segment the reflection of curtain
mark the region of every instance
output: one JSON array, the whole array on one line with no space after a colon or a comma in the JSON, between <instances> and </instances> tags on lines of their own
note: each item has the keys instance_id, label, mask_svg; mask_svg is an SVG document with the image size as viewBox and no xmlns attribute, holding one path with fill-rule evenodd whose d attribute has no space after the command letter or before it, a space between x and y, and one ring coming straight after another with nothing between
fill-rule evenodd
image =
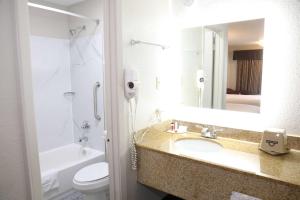
<instances>
[{"instance_id":1,"label":"reflection of curtain","mask_svg":"<svg viewBox=\"0 0 300 200\"><path fill-rule=\"evenodd\" d=\"M242 93L243 94L249 94L247 95L253 94L251 95L259 94L261 93L261 89L262 71L262 60L252 60L249 59L245 60L237 60L237 73L236 90Z\"/></svg>"}]
</instances>

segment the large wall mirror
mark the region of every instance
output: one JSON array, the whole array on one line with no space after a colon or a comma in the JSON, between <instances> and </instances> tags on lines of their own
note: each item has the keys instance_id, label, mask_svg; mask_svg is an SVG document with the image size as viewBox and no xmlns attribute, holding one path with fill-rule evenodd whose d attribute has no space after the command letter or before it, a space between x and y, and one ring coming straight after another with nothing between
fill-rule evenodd
<instances>
[{"instance_id":1,"label":"large wall mirror","mask_svg":"<svg viewBox=\"0 0 300 200\"><path fill-rule=\"evenodd\" d=\"M181 52L182 56L181 89L181 102L183 105L195 107L221 109L236 111L258 113L260 112L260 103L263 63L264 19L258 19L254 20L244 21L230 23L188 28L181 29Z\"/></svg>"}]
</instances>

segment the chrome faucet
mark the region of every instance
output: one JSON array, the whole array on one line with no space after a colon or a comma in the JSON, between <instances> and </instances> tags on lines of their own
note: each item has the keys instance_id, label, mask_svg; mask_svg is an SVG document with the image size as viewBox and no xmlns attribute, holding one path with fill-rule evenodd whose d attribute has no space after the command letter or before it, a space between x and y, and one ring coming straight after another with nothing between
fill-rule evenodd
<instances>
[{"instance_id":1,"label":"chrome faucet","mask_svg":"<svg viewBox=\"0 0 300 200\"><path fill-rule=\"evenodd\" d=\"M87 136L80 136L78 140L78 141L81 146L81 152L84 156L87 152L86 149L88 143L88 139L89 140Z\"/></svg>"},{"instance_id":2,"label":"chrome faucet","mask_svg":"<svg viewBox=\"0 0 300 200\"><path fill-rule=\"evenodd\" d=\"M89 141L87 140L89 140L87 136L83 136L79 137L79 141L78 139L79 143L85 142L85 143Z\"/></svg>"},{"instance_id":3,"label":"chrome faucet","mask_svg":"<svg viewBox=\"0 0 300 200\"><path fill-rule=\"evenodd\" d=\"M207 138L216 139L217 137L217 132L220 132L224 130L220 129L216 129L213 125L212 129L210 129L207 127L202 128L201 132L201 136Z\"/></svg>"},{"instance_id":4,"label":"chrome faucet","mask_svg":"<svg viewBox=\"0 0 300 200\"><path fill-rule=\"evenodd\" d=\"M90 127L90 125L88 121L83 121L81 127L83 129L89 129Z\"/></svg>"}]
</instances>

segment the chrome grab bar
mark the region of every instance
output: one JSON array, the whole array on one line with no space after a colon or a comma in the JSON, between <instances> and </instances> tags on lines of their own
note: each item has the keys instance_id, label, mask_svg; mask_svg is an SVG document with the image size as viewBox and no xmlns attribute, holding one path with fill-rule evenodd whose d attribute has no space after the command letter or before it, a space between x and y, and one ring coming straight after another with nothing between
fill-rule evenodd
<instances>
[{"instance_id":1,"label":"chrome grab bar","mask_svg":"<svg viewBox=\"0 0 300 200\"><path fill-rule=\"evenodd\" d=\"M139 44L143 44L148 45L157 46L161 48L163 49L161 50L164 50L168 48L169 47L158 43L146 42L147 41L136 40L132 39L131 41L130 39L130 45L133 46Z\"/></svg>"},{"instance_id":2,"label":"chrome grab bar","mask_svg":"<svg viewBox=\"0 0 300 200\"><path fill-rule=\"evenodd\" d=\"M93 89L94 103L94 116L96 120L101 120L100 114L99 116L98 114L98 105L97 101L98 103L97 93L99 86L100 88L100 83L98 82L96 82Z\"/></svg>"}]
</instances>

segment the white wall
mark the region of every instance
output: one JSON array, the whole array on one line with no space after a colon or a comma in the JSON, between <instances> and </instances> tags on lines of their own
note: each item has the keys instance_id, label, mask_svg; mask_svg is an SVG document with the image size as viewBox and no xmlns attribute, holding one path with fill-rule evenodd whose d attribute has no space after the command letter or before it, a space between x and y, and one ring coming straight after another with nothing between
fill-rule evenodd
<instances>
[{"instance_id":1,"label":"white wall","mask_svg":"<svg viewBox=\"0 0 300 200\"><path fill-rule=\"evenodd\" d=\"M0 131L1 138L0 143L0 200L30 200L30 194L28 177L25 154L24 133L22 125L19 82L17 66L17 62L15 37L14 20L13 1L7 0L0 0L0 26L3 27L0 33L0 58L1 62L0 67Z\"/></svg>"},{"instance_id":2,"label":"white wall","mask_svg":"<svg viewBox=\"0 0 300 200\"><path fill-rule=\"evenodd\" d=\"M278 1L270 15L265 23L264 58L264 64L262 82L262 99L261 112L268 126L282 127L287 129L288 133L300 135L300 103L299 98L300 98L298 85L300 84L300 59L299 55L300 47L300 38L298 37L300 30L300 2L295 0L290 0L288 1Z\"/></svg>"},{"instance_id":3,"label":"white wall","mask_svg":"<svg viewBox=\"0 0 300 200\"><path fill-rule=\"evenodd\" d=\"M59 14L49 11L44 10L37 8L29 7L30 21L31 27L30 25L32 35L48 37L57 38L61 38L68 39L69 37L69 32L68 17L67 15ZM41 5L45 5L47 4L43 4Z\"/></svg>"},{"instance_id":4,"label":"white wall","mask_svg":"<svg viewBox=\"0 0 300 200\"><path fill-rule=\"evenodd\" d=\"M136 129L140 129L149 126L153 121L154 112L160 105L168 102L167 97L165 102L160 101L161 90L166 87L167 84L172 83L173 79L180 80L180 77L176 76L177 71L175 65L168 64L169 56L171 55L169 50L163 50L158 47L143 45L130 46L129 42L131 39L142 40L150 42L160 43L168 45L172 35L165 34L169 28L168 19L169 14L168 11L169 6L168 1L154 0L150 1L146 0L124 0L122 3L122 14L123 64L122 68L129 68L134 69L139 73L140 85L136 122ZM136 183L136 172L131 170L128 149L126 152L122 152L122 158L125 162L127 182L127 199L133 200L135 199L152 200L161 199L161 194L147 188L146 187ZM123 122L127 128L129 113L128 115L129 106L126 100L124 103L126 116L125 116ZM171 96L173 89L178 89L180 88L175 86L164 94L163 95L164 97ZM160 91L156 87L156 78L160 78ZM121 131L122 137L125 133L129 141L129 134L127 129ZM164 75L170 76L169 83L164 82ZM121 141L128 147L128 141Z\"/></svg>"},{"instance_id":5,"label":"white wall","mask_svg":"<svg viewBox=\"0 0 300 200\"><path fill-rule=\"evenodd\" d=\"M159 103L159 92L156 88L155 82L155 78L160 76L158 69L165 67L161 59L166 54L162 49L158 47L142 45L130 46L129 42L131 39L142 40L151 42L162 43L166 42L162 37L160 33L161 32L166 21L167 9L168 3L163 1L153 1L149 2L146 0L127 0L123 2L123 55L123 67L135 69L138 72L140 81L139 100L139 108L137 112L137 128L139 129L148 126L151 115L157 107Z\"/></svg>"}]
</instances>

